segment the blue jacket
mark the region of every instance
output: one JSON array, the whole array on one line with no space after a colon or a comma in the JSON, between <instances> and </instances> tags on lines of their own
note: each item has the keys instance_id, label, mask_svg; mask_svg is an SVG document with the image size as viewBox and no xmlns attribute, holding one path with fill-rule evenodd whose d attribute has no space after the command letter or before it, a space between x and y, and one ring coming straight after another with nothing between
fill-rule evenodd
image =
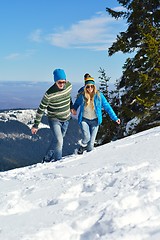
<instances>
[{"instance_id":1,"label":"blue jacket","mask_svg":"<svg viewBox=\"0 0 160 240\"><path fill-rule=\"evenodd\" d=\"M110 118L114 121L118 120L118 118L115 113L114 111L108 102L103 94L104 93L99 92L99 94L95 94L94 99L95 112L97 116L98 120L98 124L99 126L102 122L102 108L109 114ZM73 106L73 107L76 111L80 106L80 108L78 116L78 122L81 123L82 121L84 108L85 104L84 95L82 94L80 94L76 100Z\"/></svg>"}]
</instances>

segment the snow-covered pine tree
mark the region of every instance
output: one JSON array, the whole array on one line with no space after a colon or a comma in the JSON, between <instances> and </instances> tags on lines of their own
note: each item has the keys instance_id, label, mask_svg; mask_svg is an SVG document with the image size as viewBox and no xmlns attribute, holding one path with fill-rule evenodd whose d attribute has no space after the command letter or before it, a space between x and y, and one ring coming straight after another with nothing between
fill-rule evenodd
<instances>
[{"instance_id":1,"label":"snow-covered pine tree","mask_svg":"<svg viewBox=\"0 0 160 240\"><path fill-rule=\"evenodd\" d=\"M103 118L102 124L100 125L99 130L97 136L97 145L99 145L107 143L113 140L115 140L123 136L122 132L121 126L117 126L110 118L106 112L102 110ZM119 103L117 91L116 89L116 93L113 89L110 93L109 90L109 83L110 77L108 77L104 69L100 68L99 73L100 73L99 80L100 78L99 85L99 90L103 93L107 100L110 104L118 116L119 116Z\"/></svg>"}]
</instances>

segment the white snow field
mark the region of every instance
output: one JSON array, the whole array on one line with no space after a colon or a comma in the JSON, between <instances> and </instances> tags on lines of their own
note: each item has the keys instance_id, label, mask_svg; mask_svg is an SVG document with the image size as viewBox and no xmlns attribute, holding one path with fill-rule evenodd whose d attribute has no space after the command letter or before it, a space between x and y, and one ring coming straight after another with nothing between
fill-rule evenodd
<instances>
[{"instance_id":1,"label":"white snow field","mask_svg":"<svg viewBox=\"0 0 160 240\"><path fill-rule=\"evenodd\" d=\"M0 172L0 239L3 240L108 240L160 240L160 127L157 127L96 148L91 152L67 157L61 161L34 165L4 172Z\"/></svg>"}]
</instances>

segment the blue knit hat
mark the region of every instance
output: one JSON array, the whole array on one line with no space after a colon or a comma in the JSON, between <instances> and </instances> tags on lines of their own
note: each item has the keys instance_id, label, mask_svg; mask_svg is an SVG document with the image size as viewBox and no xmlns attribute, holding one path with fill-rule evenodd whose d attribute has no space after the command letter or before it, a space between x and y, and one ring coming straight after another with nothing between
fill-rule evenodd
<instances>
[{"instance_id":1,"label":"blue knit hat","mask_svg":"<svg viewBox=\"0 0 160 240\"><path fill-rule=\"evenodd\" d=\"M66 80L66 75L63 69L56 69L53 71L54 79L55 82L59 80Z\"/></svg>"}]
</instances>

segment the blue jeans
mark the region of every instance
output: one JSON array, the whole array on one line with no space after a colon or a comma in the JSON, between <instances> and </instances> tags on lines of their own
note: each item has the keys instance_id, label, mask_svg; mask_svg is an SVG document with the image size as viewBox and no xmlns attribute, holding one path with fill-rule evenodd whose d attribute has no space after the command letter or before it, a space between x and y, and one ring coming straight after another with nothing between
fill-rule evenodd
<instances>
[{"instance_id":1,"label":"blue jeans","mask_svg":"<svg viewBox=\"0 0 160 240\"><path fill-rule=\"evenodd\" d=\"M69 123L69 121L62 122L56 119L57 120L48 119L48 122L53 135L53 138L49 147L46 154L45 159L49 161L54 159L56 161L61 159L62 157L63 139L67 131Z\"/></svg>"},{"instance_id":2,"label":"blue jeans","mask_svg":"<svg viewBox=\"0 0 160 240\"><path fill-rule=\"evenodd\" d=\"M94 143L96 138L99 126L98 124L98 120L96 119L91 120L84 118L83 118L81 123L80 125L82 133L82 144L87 146L87 151L92 151L94 147Z\"/></svg>"}]
</instances>

